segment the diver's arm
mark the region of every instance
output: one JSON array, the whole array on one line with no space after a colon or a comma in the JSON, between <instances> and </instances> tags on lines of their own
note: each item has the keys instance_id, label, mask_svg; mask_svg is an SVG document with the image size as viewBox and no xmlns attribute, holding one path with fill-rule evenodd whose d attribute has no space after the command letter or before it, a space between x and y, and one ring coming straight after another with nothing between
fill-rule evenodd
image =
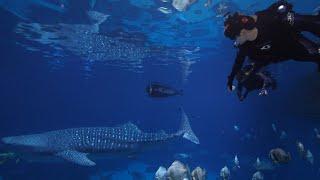
<instances>
[{"instance_id":1,"label":"diver's arm","mask_svg":"<svg viewBox=\"0 0 320 180\"><path fill-rule=\"evenodd\" d=\"M232 91L232 87L234 78L235 76L241 69L245 60L246 56L243 50L239 49L239 50L236 57L235 61L233 65L232 70L229 76L228 77L228 81L227 85L229 90Z\"/></svg>"}]
</instances>

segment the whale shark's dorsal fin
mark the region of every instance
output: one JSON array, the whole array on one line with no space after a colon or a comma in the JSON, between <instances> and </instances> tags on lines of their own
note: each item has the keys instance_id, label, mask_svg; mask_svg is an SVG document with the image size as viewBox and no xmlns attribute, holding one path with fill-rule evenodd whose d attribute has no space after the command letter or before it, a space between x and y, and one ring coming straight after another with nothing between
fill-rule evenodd
<instances>
[{"instance_id":1,"label":"whale shark's dorsal fin","mask_svg":"<svg viewBox=\"0 0 320 180\"><path fill-rule=\"evenodd\" d=\"M96 164L96 163L87 158L87 153L84 153L72 150L65 150L67 151L63 151L56 153L56 156L60 157L68 161L79 165L86 166L95 166Z\"/></svg>"},{"instance_id":2,"label":"whale shark's dorsal fin","mask_svg":"<svg viewBox=\"0 0 320 180\"><path fill-rule=\"evenodd\" d=\"M95 23L99 25L101 24L107 20L110 15L104 14L100 12L94 11L88 11L87 13L90 18L95 21L97 22Z\"/></svg>"},{"instance_id":3,"label":"whale shark's dorsal fin","mask_svg":"<svg viewBox=\"0 0 320 180\"><path fill-rule=\"evenodd\" d=\"M140 133L141 131L136 125L130 122L124 124L120 127L122 127L126 129L131 131L135 131Z\"/></svg>"}]
</instances>

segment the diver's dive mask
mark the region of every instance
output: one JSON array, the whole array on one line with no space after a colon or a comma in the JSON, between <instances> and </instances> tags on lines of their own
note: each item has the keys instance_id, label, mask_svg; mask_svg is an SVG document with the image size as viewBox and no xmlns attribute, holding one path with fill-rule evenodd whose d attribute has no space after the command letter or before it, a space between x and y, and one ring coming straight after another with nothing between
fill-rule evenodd
<instances>
[{"instance_id":1,"label":"diver's dive mask","mask_svg":"<svg viewBox=\"0 0 320 180\"><path fill-rule=\"evenodd\" d=\"M251 30L255 28L255 22L254 18L250 16L241 15L237 12L232 15L228 15L224 23L224 35L229 38L233 40L235 40L237 36L239 36L242 29Z\"/></svg>"}]
</instances>

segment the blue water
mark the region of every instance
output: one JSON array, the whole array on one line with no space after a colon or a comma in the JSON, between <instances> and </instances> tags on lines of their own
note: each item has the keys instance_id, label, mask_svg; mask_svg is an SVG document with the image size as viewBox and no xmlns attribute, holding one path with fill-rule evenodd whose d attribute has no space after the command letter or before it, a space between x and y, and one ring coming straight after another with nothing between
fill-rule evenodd
<instances>
[{"instance_id":1,"label":"blue water","mask_svg":"<svg viewBox=\"0 0 320 180\"><path fill-rule=\"evenodd\" d=\"M156 132L162 129L169 132L177 131L179 124L179 107L183 107L190 118L193 130L200 140L200 146L185 140L169 144L138 154L133 158L112 156L98 160L96 167L81 167L67 162L31 159L9 160L0 165L0 176L4 179L106 179L111 176L115 179L139 179L133 172L138 172L140 178L152 179L159 166L169 166L177 158L174 154L185 153L191 157L179 159L190 167L201 166L207 170L208 179L218 179L221 168L226 165L232 170L234 155L239 157L241 168L231 172L231 179L250 179L255 171L253 165L257 157L268 161L269 149L280 147L291 153L292 159L289 164L277 166L272 170L262 171L266 179L285 180L320 179L319 141L315 138L314 128L320 128L319 118L320 96L320 78L313 64L293 62L287 62L271 66L270 70L278 80L279 88L266 97L257 96L257 92L251 93L244 102L239 102L235 94L227 91L226 80L232 66L236 50L232 46L232 42L223 37L223 19L218 16L214 7L218 2L214 1L209 8L204 7L205 1L199 0L184 12L175 11L170 2L151 0L80 0L30 0L26 1L10 0L0 0L0 47L1 51L0 78L0 137L42 132L73 127L98 126L114 126L131 121L145 131ZM161 82L183 90L185 95L164 99L152 99L145 94L145 86L152 81ZM270 1L234 0L231 8L250 13L267 7ZM298 1L294 0L295 10L302 13L313 13L314 9L320 5L317 0ZM296 149L296 141L300 141L314 154L314 165L300 158ZM99 26L98 30L92 25L96 22L86 14L88 10L99 12L109 16ZM159 11L159 6L168 8L173 12L167 15ZM288 135L283 138L279 138L282 130ZM272 131L272 123L277 127L277 132ZM234 126L238 126L240 130L235 130Z\"/></svg>"}]
</instances>

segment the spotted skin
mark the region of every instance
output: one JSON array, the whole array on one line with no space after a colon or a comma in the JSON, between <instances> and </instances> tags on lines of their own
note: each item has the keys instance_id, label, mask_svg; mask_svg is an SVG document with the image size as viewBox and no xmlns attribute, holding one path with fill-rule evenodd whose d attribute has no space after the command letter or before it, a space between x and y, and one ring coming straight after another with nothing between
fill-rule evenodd
<instances>
[{"instance_id":1,"label":"spotted skin","mask_svg":"<svg viewBox=\"0 0 320 180\"><path fill-rule=\"evenodd\" d=\"M157 133L145 133L139 130L135 125L129 123L122 126L112 128L108 127L98 127L78 128L62 130L54 131L46 133L48 136L50 144L48 145L57 150L58 151L62 149L74 149L81 152L88 152L93 153L113 151L127 151L134 150L149 143L156 143L170 139L175 137L175 134ZM61 139L65 139L62 142Z\"/></svg>"}]
</instances>

